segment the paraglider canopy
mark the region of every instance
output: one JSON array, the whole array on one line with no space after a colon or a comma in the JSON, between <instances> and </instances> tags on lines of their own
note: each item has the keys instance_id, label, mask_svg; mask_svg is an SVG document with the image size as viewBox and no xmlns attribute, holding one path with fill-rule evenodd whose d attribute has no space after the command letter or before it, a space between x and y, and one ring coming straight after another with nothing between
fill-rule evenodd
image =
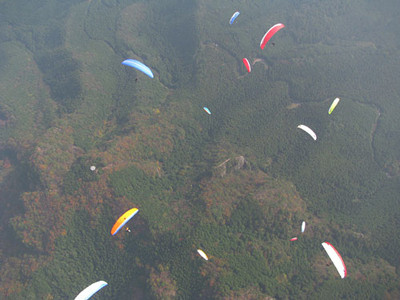
<instances>
[{"instance_id":1,"label":"paraglider canopy","mask_svg":"<svg viewBox=\"0 0 400 300\"><path fill-rule=\"evenodd\" d=\"M299 239L296 237L294 237L289 240L291 241L297 241Z\"/></svg>"},{"instance_id":2,"label":"paraglider canopy","mask_svg":"<svg viewBox=\"0 0 400 300\"><path fill-rule=\"evenodd\" d=\"M246 68L249 73L251 72L251 66L247 58L243 58L242 60Z\"/></svg>"},{"instance_id":3,"label":"paraglider canopy","mask_svg":"<svg viewBox=\"0 0 400 300\"><path fill-rule=\"evenodd\" d=\"M285 27L285 25L280 23L278 23L271 27L265 34L261 40L260 45L261 49L264 49L265 46L274 34L278 32L281 29Z\"/></svg>"},{"instance_id":4,"label":"paraglider canopy","mask_svg":"<svg viewBox=\"0 0 400 300\"><path fill-rule=\"evenodd\" d=\"M203 107L204 111L206 111L207 114L211 115L211 112L207 107Z\"/></svg>"},{"instance_id":5,"label":"paraglider canopy","mask_svg":"<svg viewBox=\"0 0 400 300\"><path fill-rule=\"evenodd\" d=\"M88 299L101 289L106 286L108 285L108 283L104 281L99 281L90 285L79 293L76 297L75 300L86 300Z\"/></svg>"},{"instance_id":6,"label":"paraglider canopy","mask_svg":"<svg viewBox=\"0 0 400 300\"><path fill-rule=\"evenodd\" d=\"M154 76L151 70L151 69L141 62L138 61L133 59L127 59L122 62L123 65L129 66L134 68L142 72L151 78L154 78Z\"/></svg>"},{"instance_id":7,"label":"paraglider canopy","mask_svg":"<svg viewBox=\"0 0 400 300\"><path fill-rule=\"evenodd\" d=\"M301 232L304 233L306 225L306 223L307 222L303 221L301 227Z\"/></svg>"},{"instance_id":8,"label":"paraglider canopy","mask_svg":"<svg viewBox=\"0 0 400 300\"><path fill-rule=\"evenodd\" d=\"M331 114L339 102L340 100L340 98L335 98L330 107L328 113Z\"/></svg>"},{"instance_id":9,"label":"paraglider canopy","mask_svg":"<svg viewBox=\"0 0 400 300\"><path fill-rule=\"evenodd\" d=\"M208 261L208 257L204 252L203 250L199 249L197 249L198 254L204 259Z\"/></svg>"},{"instance_id":10,"label":"paraglider canopy","mask_svg":"<svg viewBox=\"0 0 400 300\"><path fill-rule=\"evenodd\" d=\"M93 171L97 170L96 169L96 167L94 166L90 166L90 170Z\"/></svg>"},{"instance_id":11,"label":"paraglider canopy","mask_svg":"<svg viewBox=\"0 0 400 300\"><path fill-rule=\"evenodd\" d=\"M322 245L336 268L342 279L346 277L347 275L347 269L341 256L337 250L329 243L327 242L323 242Z\"/></svg>"},{"instance_id":12,"label":"paraglider canopy","mask_svg":"<svg viewBox=\"0 0 400 300\"><path fill-rule=\"evenodd\" d=\"M236 11L232 16L230 19L230 25L232 25L236 18L239 16L240 12L238 11Z\"/></svg>"},{"instance_id":13,"label":"paraglider canopy","mask_svg":"<svg viewBox=\"0 0 400 300\"><path fill-rule=\"evenodd\" d=\"M312 129L305 125L298 125L297 128L301 129L306 132L315 140L317 140L317 137L315 133Z\"/></svg>"},{"instance_id":14,"label":"paraglider canopy","mask_svg":"<svg viewBox=\"0 0 400 300\"><path fill-rule=\"evenodd\" d=\"M132 208L124 213L121 217L119 217L113 226L111 230L111 234L114 235L130 220L133 216L137 214L139 210L136 208Z\"/></svg>"}]
</instances>

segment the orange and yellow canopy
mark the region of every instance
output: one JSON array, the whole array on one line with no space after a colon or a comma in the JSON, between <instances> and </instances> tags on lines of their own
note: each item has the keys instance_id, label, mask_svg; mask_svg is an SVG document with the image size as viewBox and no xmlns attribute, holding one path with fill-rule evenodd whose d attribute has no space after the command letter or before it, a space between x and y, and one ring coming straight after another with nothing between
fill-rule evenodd
<instances>
[{"instance_id":1,"label":"orange and yellow canopy","mask_svg":"<svg viewBox=\"0 0 400 300\"><path fill-rule=\"evenodd\" d=\"M119 217L113 226L111 230L111 234L114 235L133 217L139 210L136 208L132 208L124 213L123 215Z\"/></svg>"}]
</instances>

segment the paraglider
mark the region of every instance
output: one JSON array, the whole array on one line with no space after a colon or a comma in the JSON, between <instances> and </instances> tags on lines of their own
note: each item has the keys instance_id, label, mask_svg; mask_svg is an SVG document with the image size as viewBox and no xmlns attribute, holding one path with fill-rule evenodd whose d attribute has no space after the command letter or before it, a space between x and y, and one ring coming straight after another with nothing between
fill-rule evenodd
<instances>
[{"instance_id":1,"label":"paraglider","mask_svg":"<svg viewBox=\"0 0 400 300\"><path fill-rule=\"evenodd\" d=\"M314 131L307 126L305 125L298 125L297 128L301 129L306 132L315 140L317 140L317 137Z\"/></svg>"},{"instance_id":2,"label":"paraglider","mask_svg":"<svg viewBox=\"0 0 400 300\"><path fill-rule=\"evenodd\" d=\"M204 111L208 114L211 115L211 111L206 107L203 107Z\"/></svg>"},{"instance_id":3,"label":"paraglider","mask_svg":"<svg viewBox=\"0 0 400 300\"><path fill-rule=\"evenodd\" d=\"M129 66L134 68L142 72L151 78L154 78L154 76L150 68L138 61L133 59L127 59L122 62L123 65Z\"/></svg>"},{"instance_id":4,"label":"paraglider","mask_svg":"<svg viewBox=\"0 0 400 300\"><path fill-rule=\"evenodd\" d=\"M96 167L94 166L90 166L90 170L93 171L97 170L96 169Z\"/></svg>"},{"instance_id":5,"label":"paraglider","mask_svg":"<svg viewBox=\"0 0 400 300\"><path fill-rule=\"evenodd\" d=\"M108 283L104 281L99 281L90 285L79 293L76 297L75 300L87 300L101 289L106 286L108 285Z\"/></svg>"},{"instance_id":6,"label":"paraglider","mask_svg":"<svg viewBox=\"0 0 400 300\"><path fill-rule=\"evenodd\" d=\"M307 222L303 221L301 227L301 233L304 233L306 225L306 223Z\"/></svg>"},{"instance_id":7,"label":"paraglider","mask_svg":"<svg viewBox=\"0 0 400 300\"><path fill-rule=\"evenodd\" d=\"M251 72L251 66L247 58L243 58L242 60L246 68L249 73Z\"/></svg>"},{"instance_id":8,"label":"paraglider","mask_svg":"<svg viewBox=\"0 0 400 300\"><path fill-rule=\"evenodd\" d=\"M239 16L240 12L238 11L236 11L232 16L230 19L230 25L232 25L236 18Z\"/></svg>"},{"instance_id":9,"label":"paraglider","mask_svg":"<svg viewBox=\"0 0 400 300\"><path fill-rule=\"evenodd\" d=\"M347 269L341 256L337 250L329 243L327 242L323 242L322 245L336 268L342 279L346 277L347 275Z\"/></svg>"},{"instance_id":10,"label":"paraglider","mask_svg":"<svg viewBox=\"0 0 400 300\"><path fill-rule=\"evenodd\" d=\"M299 239L296 237L294 237L289 240L291 241L297 241Z\"/></svg>"},{"instance_id":11,"label":"paraglider","mask_svg":"<svg viewBox=\"0 0 400 300\"><path fill-rule=\"evenodd\" d=\"M120 217L117 220L113 226L111 230L111 234L114 235L128 222L131 218L137 214L139 210L136 208L132 208L126 212Z\"/></svg>"},{"instance_id":12,"label":"paraglider","mask_svg":"<svg viewBox=\"0 0 400 300\"><path fill-rule=\"evenodd\" d=\"M340 100L340 98L335 98L330 107L328 113L331 114L339 102Z\"/></svg>"},{"instance_id":13,"label":"paraglider","mask_svg":"<svg viewBox=\"0 0 400 300\"><path fill-rule=\"evenodd\" d=\"M273 35L281 29L285 27L285 25L280 23L278 23L271 27L265 34L261 40L260 45L261 49L264 49L265 46Z\"/></svg>"},{"instance_id":14,"label":"paraglider","mask_svg":"<svg viewBox=\"0 0 400 300\"><path fill-rule=\"evenodd\" d=\"M204 253L205 252L200 249L197 249L198 254L204 259L208 261L209 257L208 259L208 256Z\"/></svg>"}]
</instances>

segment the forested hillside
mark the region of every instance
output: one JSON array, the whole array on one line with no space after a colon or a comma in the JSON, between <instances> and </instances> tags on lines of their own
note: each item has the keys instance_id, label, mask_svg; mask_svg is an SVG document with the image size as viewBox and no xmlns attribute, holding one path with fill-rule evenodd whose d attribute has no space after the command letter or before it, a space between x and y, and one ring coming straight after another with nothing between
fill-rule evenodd
<instances>
[{"instance_id":1,"label":"forested hillside","mask_svg":"<svg viewBox=\"0 0 400 300\"><path fill-rule=\"evenodd\" d=\"M354 0L311 1L103 0L0 0L0 274L0 299L72 299L87 286L102 279L108 283L94 298L103 299L400 299L400 122L398 118L400 111L400 3L394 0L380 1ZM342 280L321 244L326 240L338 249L347 267L348 276ZM109 233L117 218L134 206L140 211L115 237ZM127 58L141 61L153 71L154 79L120 63ZM276 23L286 24L261 51L259 43L266 31ZM298 127L301 123L313 129L318 137L316 141ZM335 97L342 99L331 115L327 112ZM231 26L228 20L237 9L241 13ZM242 60L247 57L253 70L248 74ZM208 262L198 255L197 248L207 253ZM299 231L303 220L307 225L305 233Z\"/></svg>"}]
</instances>

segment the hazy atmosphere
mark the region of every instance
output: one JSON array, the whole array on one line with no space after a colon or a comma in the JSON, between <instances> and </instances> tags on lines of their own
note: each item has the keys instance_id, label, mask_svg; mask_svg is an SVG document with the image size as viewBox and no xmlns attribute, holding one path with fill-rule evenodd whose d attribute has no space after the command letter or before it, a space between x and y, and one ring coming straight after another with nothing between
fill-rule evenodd
<instances>
[{"instance_id":1,"label":"hazy atmosphere","mask_svg":"<svg viewBox=\"0 0 400 300\"><path fill-rule=\"evenodd\" d=\"M257 1L211 0L0 0L0 299L100 299L400 299L400 2L396 0L303 0Z\"/></svg>"}]
</instances>

